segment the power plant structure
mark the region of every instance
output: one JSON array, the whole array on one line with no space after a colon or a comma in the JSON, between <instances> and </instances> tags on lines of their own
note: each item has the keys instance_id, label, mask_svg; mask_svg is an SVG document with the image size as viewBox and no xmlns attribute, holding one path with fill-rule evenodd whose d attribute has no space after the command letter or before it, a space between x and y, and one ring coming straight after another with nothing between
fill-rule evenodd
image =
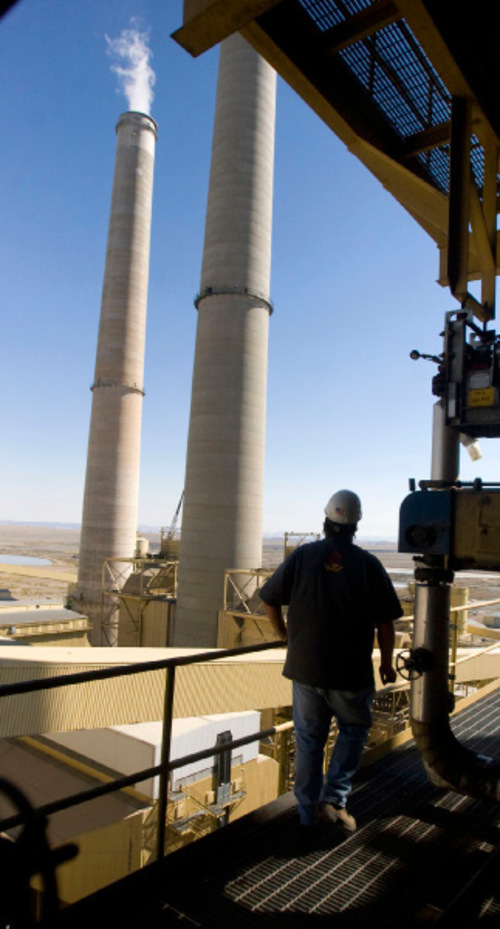
<instances>
[{"instance_id":1,"label":"power plant structure","mask_svg":"<svg viewBox=\"0 0 500 929\"><path fill-rule=\"evenodd\" d=\"M216 646L218 610L223 606L224 572L231 568L255 568L261 565L268 329L271 306L269 294L270 281L276 73L237 33L221 43L216 106L200 291L196 301L198 316L187 457L174 645L207 647Z\"/></svg>"},{"instance_id":2,"label":"power plant structure","mask_svg":"<svg viewBox=\"0 0 500 929\"><path fill-rule=\"evenodd\" d=\"M298 2L185 0L184 41L195 53L223 38L199 310L187 468L176 641L180 648L163 650L155 638L171 591L167 556L174 525L153 559L139 540L134 571L109 590L129 612L131 624L99 628L101 562L125 562L135 546L144 330L132 298L148 278L141 230L142 155L147 151L151 168L157 127L139 112L121 117L92 417L80 573L96 558L79 588L79 602L94 621L95 643L133 645L129 650L101 649L98 657L66 646L60 657L10 642L1 659L3 767L0 790L19 811L0 822L9 926L26 900L33 899L43 925L104 927L114 911L121 926L188 923L202 927L282 923L347 924L358 929L380 923L388 929L452 926L459 913L470 927L493 926L500 916L498 803L500 799L500 763L489 756L500 735L500 650L485 643L468 611L498 602L468 603L463 585L458 606L451 606L455 571L500 572L500 484L459 481L459 438L500 438L500 334L487 326L494 318L500 235L497 228L500 131L497 102L498 16L484 3L479 17L441 0L394 0L391 4L305 0ZM358 832L329 831L298 837L292 796L268 802L291 785L294 761L291 681L283 676L283 642L270 642L268 617L253 611L259 575L266 378L275 74L231 29L240 28L441 246L441 276L461 308L446 313L442 351L425 357L437 365L431 388L435 398L431 477L411 485L400 511L398 551L414 557L412 646L398 654L399 682L380 688L373 705L373 747L352 796ZM77 805L79 832L45 844L44 823ZM233 641L215 641L224 570L229 591L226 628ZM115 813L97 809L91 828L92 802L113 792L119 799ZM58 916L54 870L63 864L60 901L68 905ZM176 857L183 839L216 833ZM467 291L468 280L481 279L481 303ZM458 654L459 613L469 640ZM245 801L255 815L230 823ZM126 555L112 555L121 530ZM28 796L18 795L15 781L23 774ZM9 634L26 640L8 616ZM69 797L63 769L73 767ZM381 656L379 647L373 655L377 681ZM145 600L157 613L149 624ZM123 641L134 625L139 637ZM199 654L217 643L219 653ZM137 655L135 644L152 648Z\"/></svg>"},{"instance_id":3,"label":"power plant structure","mask_svg":"<svg viewBox=\"0 0 500 929\"><path fill-rule=\"evenodd\" d=\"M94 382L83 509L78 582L71 598L72 608L87 615L92 625L91 644L108 645L117 643L116 613L102 623L102 573L104 560L132 557L135 546L137 521L146 318L154 162L157 125L149 115L130 110L120 116L117 126L117 144Z\"/></svg>"},{"instance_id":4,"label":"power plant structure","mask_svg":"<svg viewBox=\"0 0 500 929\"><path fill-rule=\"evenodd\" d=\"M276 72L237 34L221 44L217 96L200 290L196 302L198 321L193 379L174 639L175 645L216 646L219 613L223 606L225 571L235 566L247 569L261 566L268 335L273 181ZM120 117L95 375L81 534L79 576L70 604L90 618L92 645L118 645L119 611L110 609L114 598L103 597L103 568L121 562L114 576L126 582L122 562L134 555L137 520L146 310L156 123L145 114L130 111Z\"/></svg>"},{"instance_id":5,"label":"power plant structure","mask_svg":"<svg viewBox=\"0 0 500 929\"><path fill-rule=\"evenodd\" d=\"M179 923L228 926L289 921L305 926L347 920L352 927L451 926L459 912L474 927L497 924L500 913L498 805L500 798L500 765L489 753L500 734L500 651L485 644L479 622L467 612L499 601L469 602L463 585L451 607L455 571L500 572L500 484L459 481L459 438L500 438L500 336L492 327L500 240L497 228L500 133L496 100L497 20L485 9L475 19L436 0L395 0L391 4L303 0L299 2L185 0L189 46L224 39L221 58L194 371L179 585L179 609L172 644L201 648L161 649L170 631L170 599L175 600L177 561L167 559L179 510L158 555L150 558L142 539L135 549L149 232L146 189L149 181L149 219L156 125L140 112L126 113L118 123L118 147L94 392L77 604L94 622L93 644L129 645L129 652L101 648L98 657L66 643L60 657L9 641L2 658L2 791L19 812L1 822L8 924L21 924L16 912L30 899L45 926L105 926L114 911L122 927ZM292 796L279 797L293 780L292 683L283 676L284 643L270 641L269 620L256 610L261 558L261 522L267 352L275 74L239 36L227 39L228 29L239 27L437 240L441 250L441 273L461 307L446 313L442 352L420 356L436 363L431 478L411 485L400 511L398 551L415 557L411 612L398 630L406 642L396 661L401 680L377 690L366 763L352 798L358 830L297 836ZM18 624L12 608L2 623L9 636L25 642L57 634L63 642L62 621ZM110 584L113 623L101 623L101 564L124 566L121 582ZM225 574L226 640L215 640ZM51 816L64 835L47 845L43 831ZM214 836L177 856L170 853L210 830ZM66 906L58 919L54 869L64 865L58 897ZM58 816L77 805L75 833ZM481 277L481 303L467 291L468 281ZM116 812L92 805L115 792ZM456 613L469 640L458 650L460 627ZM122 608L130 615L117 629L116 613ZM373 655L377 681L381 657L380 646ZM25 777L26 798L15 783Z\"/></svg>"}]
</instances>

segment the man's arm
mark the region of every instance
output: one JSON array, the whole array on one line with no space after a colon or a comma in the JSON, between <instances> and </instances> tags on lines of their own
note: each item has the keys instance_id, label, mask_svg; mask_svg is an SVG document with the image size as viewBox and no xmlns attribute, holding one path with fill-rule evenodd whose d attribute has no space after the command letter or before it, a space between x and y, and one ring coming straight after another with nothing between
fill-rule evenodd
<instances>
[{"instance_id":1,"label":"man's arm","mask_svg":"<svg viewBox=\"0 0 500 929\"><path fill-rule=\"evenodd\" d=\"M276 633L277 637L286 641L287 639L287 633L285 624L283 618L281 606L274 606L263 601L266 614L270 621L274 631Z\"/></svg>"},{"instance_id":2,"label":"man's arm","mask_svg":"<svg viewBox=\"0 0 500 929\"><path fill-rule=\"evenodd\" d=\"M395 638L394 627L392 622L386 622L379 625L377 629L378 641L381 655L381 659L379 672L383 684L394 683L397 677L397 673L392 663Z\"/></svg>"}]
</instances>

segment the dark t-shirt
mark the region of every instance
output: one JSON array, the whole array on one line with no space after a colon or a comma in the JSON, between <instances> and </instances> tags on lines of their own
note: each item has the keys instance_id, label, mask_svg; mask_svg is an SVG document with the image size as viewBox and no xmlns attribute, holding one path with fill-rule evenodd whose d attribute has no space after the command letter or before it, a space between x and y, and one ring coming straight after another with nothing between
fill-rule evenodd
<instances>
[{"instance_id":1,"label":"dark t-shirt","mask_svg":"<svg viewBox=\"0 0 500 929\"><path fill-rule=\"evenodd\" d=\"M327 538L297 548L265 583L259 592L263 601L274 606L289 605L287 616L288 652L283 672L286 677L308 685L345 690L359 690L375 686L371 659L375 628L402 615L401 607L391 581L379 559L350 542Z\"/></svg>"}]
</instances>

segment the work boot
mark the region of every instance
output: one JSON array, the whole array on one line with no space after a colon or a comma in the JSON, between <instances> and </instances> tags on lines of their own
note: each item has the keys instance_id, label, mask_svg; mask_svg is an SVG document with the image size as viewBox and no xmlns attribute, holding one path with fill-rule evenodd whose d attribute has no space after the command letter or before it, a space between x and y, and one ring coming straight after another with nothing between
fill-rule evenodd
<instances>
[{"instance_id":1,"label":"work boot","mask_svg":"<svg viewBox=\"0 0 500 929\"><path fill-rule=\"evenodd\" d=\"M321 815L324 820L341 825L346 831L351 832L356 831L357 826L355 818L349 813L345 807L337 807L331 804L323 803L321 806Z\"/></svg>"}]
</instances>

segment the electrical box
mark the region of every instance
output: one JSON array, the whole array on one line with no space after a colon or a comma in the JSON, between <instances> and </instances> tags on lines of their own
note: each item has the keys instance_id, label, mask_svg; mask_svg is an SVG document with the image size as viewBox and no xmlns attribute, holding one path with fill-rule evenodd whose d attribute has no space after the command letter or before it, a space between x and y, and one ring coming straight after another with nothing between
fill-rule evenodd
<instances>
[{"instance_id":1,"label":"electrical box","mask_svg":"<svg viewBox=\"0 0 500 929\"><path fill-rule=\"evenodd\" d=\"M472 437L500 437L500 342L495 332L478 326L471 311L461 310L446 314L445 343L443 362L445 389L446 424Z\"/></svg>"}]
</instances>

